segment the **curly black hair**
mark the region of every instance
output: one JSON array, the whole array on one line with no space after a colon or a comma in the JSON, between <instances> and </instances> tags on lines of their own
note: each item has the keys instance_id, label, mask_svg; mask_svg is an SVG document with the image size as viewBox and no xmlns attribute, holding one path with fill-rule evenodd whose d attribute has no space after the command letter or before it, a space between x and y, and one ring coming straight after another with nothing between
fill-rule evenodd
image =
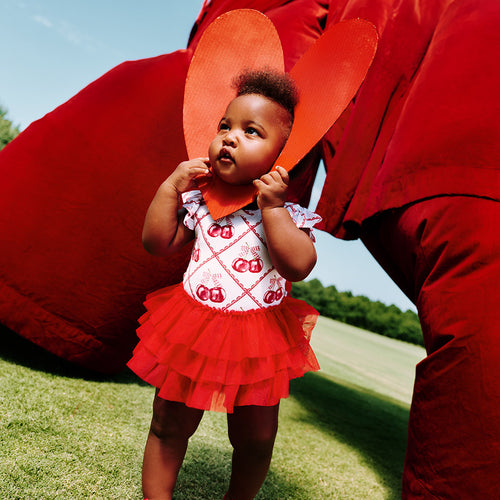
<instances>
[{"instance_id":1,"label":"curly black hair","mask_svg":"<svg viewBox=\"0 0 500 500\"><path fill-rule=\"evenodd\" d=\"M268 98L279 104L289 112L292 124L293 123L295 107L299 100L299 94L297 86L291 77L288 74L265 68L261 70L247 70L234 78L232 86L236 88L237 96L249 94L257 94Z\"/></svg>"}]
</instances>

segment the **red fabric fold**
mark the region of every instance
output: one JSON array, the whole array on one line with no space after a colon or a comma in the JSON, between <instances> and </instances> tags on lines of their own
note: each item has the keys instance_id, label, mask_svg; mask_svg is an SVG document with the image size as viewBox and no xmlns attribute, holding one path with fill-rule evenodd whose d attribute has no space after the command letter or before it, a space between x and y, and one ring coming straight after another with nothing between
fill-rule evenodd
<instances>
[{"instance_id":1,"label":"red fabric fold","mask_svg":"<svg viewBox=\"0 0 500 500\"><path fill-rule=\"evenodd\" d=\"M323 218L322 228L340 238L357 239L361 223L374 214L435 196L452 195L476 196L499 200L500 172L498 168L500 154L499 103L500 71L497 63L500 40L498 27L499 5L496 0L413 0L409 1L383 0L368 2L364 0L330 1L328 24L359 16L374 23L380 36L378 51L367 76L353 104L342 119L331 129L322 142L327 174L321 197L316 210Z\"/></svg>"}]
</instances>

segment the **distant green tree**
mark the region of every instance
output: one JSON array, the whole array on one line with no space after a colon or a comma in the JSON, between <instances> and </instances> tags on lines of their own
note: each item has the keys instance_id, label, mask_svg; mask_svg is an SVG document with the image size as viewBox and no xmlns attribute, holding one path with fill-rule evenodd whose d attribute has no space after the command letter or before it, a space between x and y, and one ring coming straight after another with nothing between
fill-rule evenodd
<instances>
[{"instance_id":1,"label":"distant green tree","mask_svg":"<svg viewBox=\"0 0 500 500\"><path fill-rule=\"evenodd\" d=\"M7 110L0 105L0 150L20 133L18 126L14 126L12 122L6 118Z\"/></svg>"},{"instance_id":2,"label":"distant green tree","mask_svg":"<svg viewBox=\"0 0 500 500\"><path fill-rule=\"evenodd\" d=\"M318 279L294 283L292 289L292 295L296 298L303 300L315 307L321 315L383 335L419 345L423 345L423 338L418 317L411 309L403 312L395 305L386 305L379 301L372 301L363 295L355 296L349 291L340 292L333 286L324 287Z\"/></svg>"}]
</instances>

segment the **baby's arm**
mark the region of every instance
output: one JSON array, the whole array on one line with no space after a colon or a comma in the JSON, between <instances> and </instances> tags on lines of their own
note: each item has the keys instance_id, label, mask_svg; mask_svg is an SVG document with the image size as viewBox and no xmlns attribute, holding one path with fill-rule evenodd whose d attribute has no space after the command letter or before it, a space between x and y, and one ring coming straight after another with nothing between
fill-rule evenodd
<instances>
[{"instance_id":1,"label":"baby's arm","mask_svg":"<svg viewBox=\"0 0 500 500\"><path fill-rule=\"evenodd\" d=\"M254 181L254 184L258 190L257 202L262 214L263 224L270 257L278 272L286 279L293 282L304 280L312 270L316 262L316 251L307 231L300 229L296 226L284 205L288 186L288 173L283 167L277 167L276 171L271 172Z\"/></svg>"},{"instance_id":2,"label":"baby's arm","mask_svg":"<svg viewBox=\"0 0 500 500\"><path fill-rule=\"evenodd\" d=\"M199 158L180 163L174 171L160 186L148 209L145 219L142 235L142 240L144 247L150 254L163 256L173 252L183 246L194 237L193 231L184 226L183 221L186 210L178 210L180 195L184 192L196 188L193 181L196 176L209 174L208 158Z\"/></svg>"}]
</instances>

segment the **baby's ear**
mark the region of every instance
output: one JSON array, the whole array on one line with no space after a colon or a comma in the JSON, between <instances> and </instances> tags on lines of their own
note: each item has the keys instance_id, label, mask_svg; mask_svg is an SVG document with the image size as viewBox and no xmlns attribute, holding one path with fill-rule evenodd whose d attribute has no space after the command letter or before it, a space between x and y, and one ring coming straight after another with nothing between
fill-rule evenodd
<instances>
[{"instance_id":1,"label":"baby's ear","mask_svg":"<svg viewBox=\"0 0 500 500\"><path fill-rule=\"evenodd\" d=\"M292 128L292 122L283 122L281 127L282 133L282 143L281 150L284 148L287 142L291 132Z\"/></svg>"},{"instance_id":2,"label":"baby's ear","mask_svg":"<svg viewBox=\"0 0 500 500\"><path fill-rule=\"evenodd\" d=\"M282 125L285 135L286 135L285 140L285 142L288 138L292 130L294 121L294 118L286 108L283 108L286 114L283 115L282 120Z\"/></svg>"}]
</instances>

